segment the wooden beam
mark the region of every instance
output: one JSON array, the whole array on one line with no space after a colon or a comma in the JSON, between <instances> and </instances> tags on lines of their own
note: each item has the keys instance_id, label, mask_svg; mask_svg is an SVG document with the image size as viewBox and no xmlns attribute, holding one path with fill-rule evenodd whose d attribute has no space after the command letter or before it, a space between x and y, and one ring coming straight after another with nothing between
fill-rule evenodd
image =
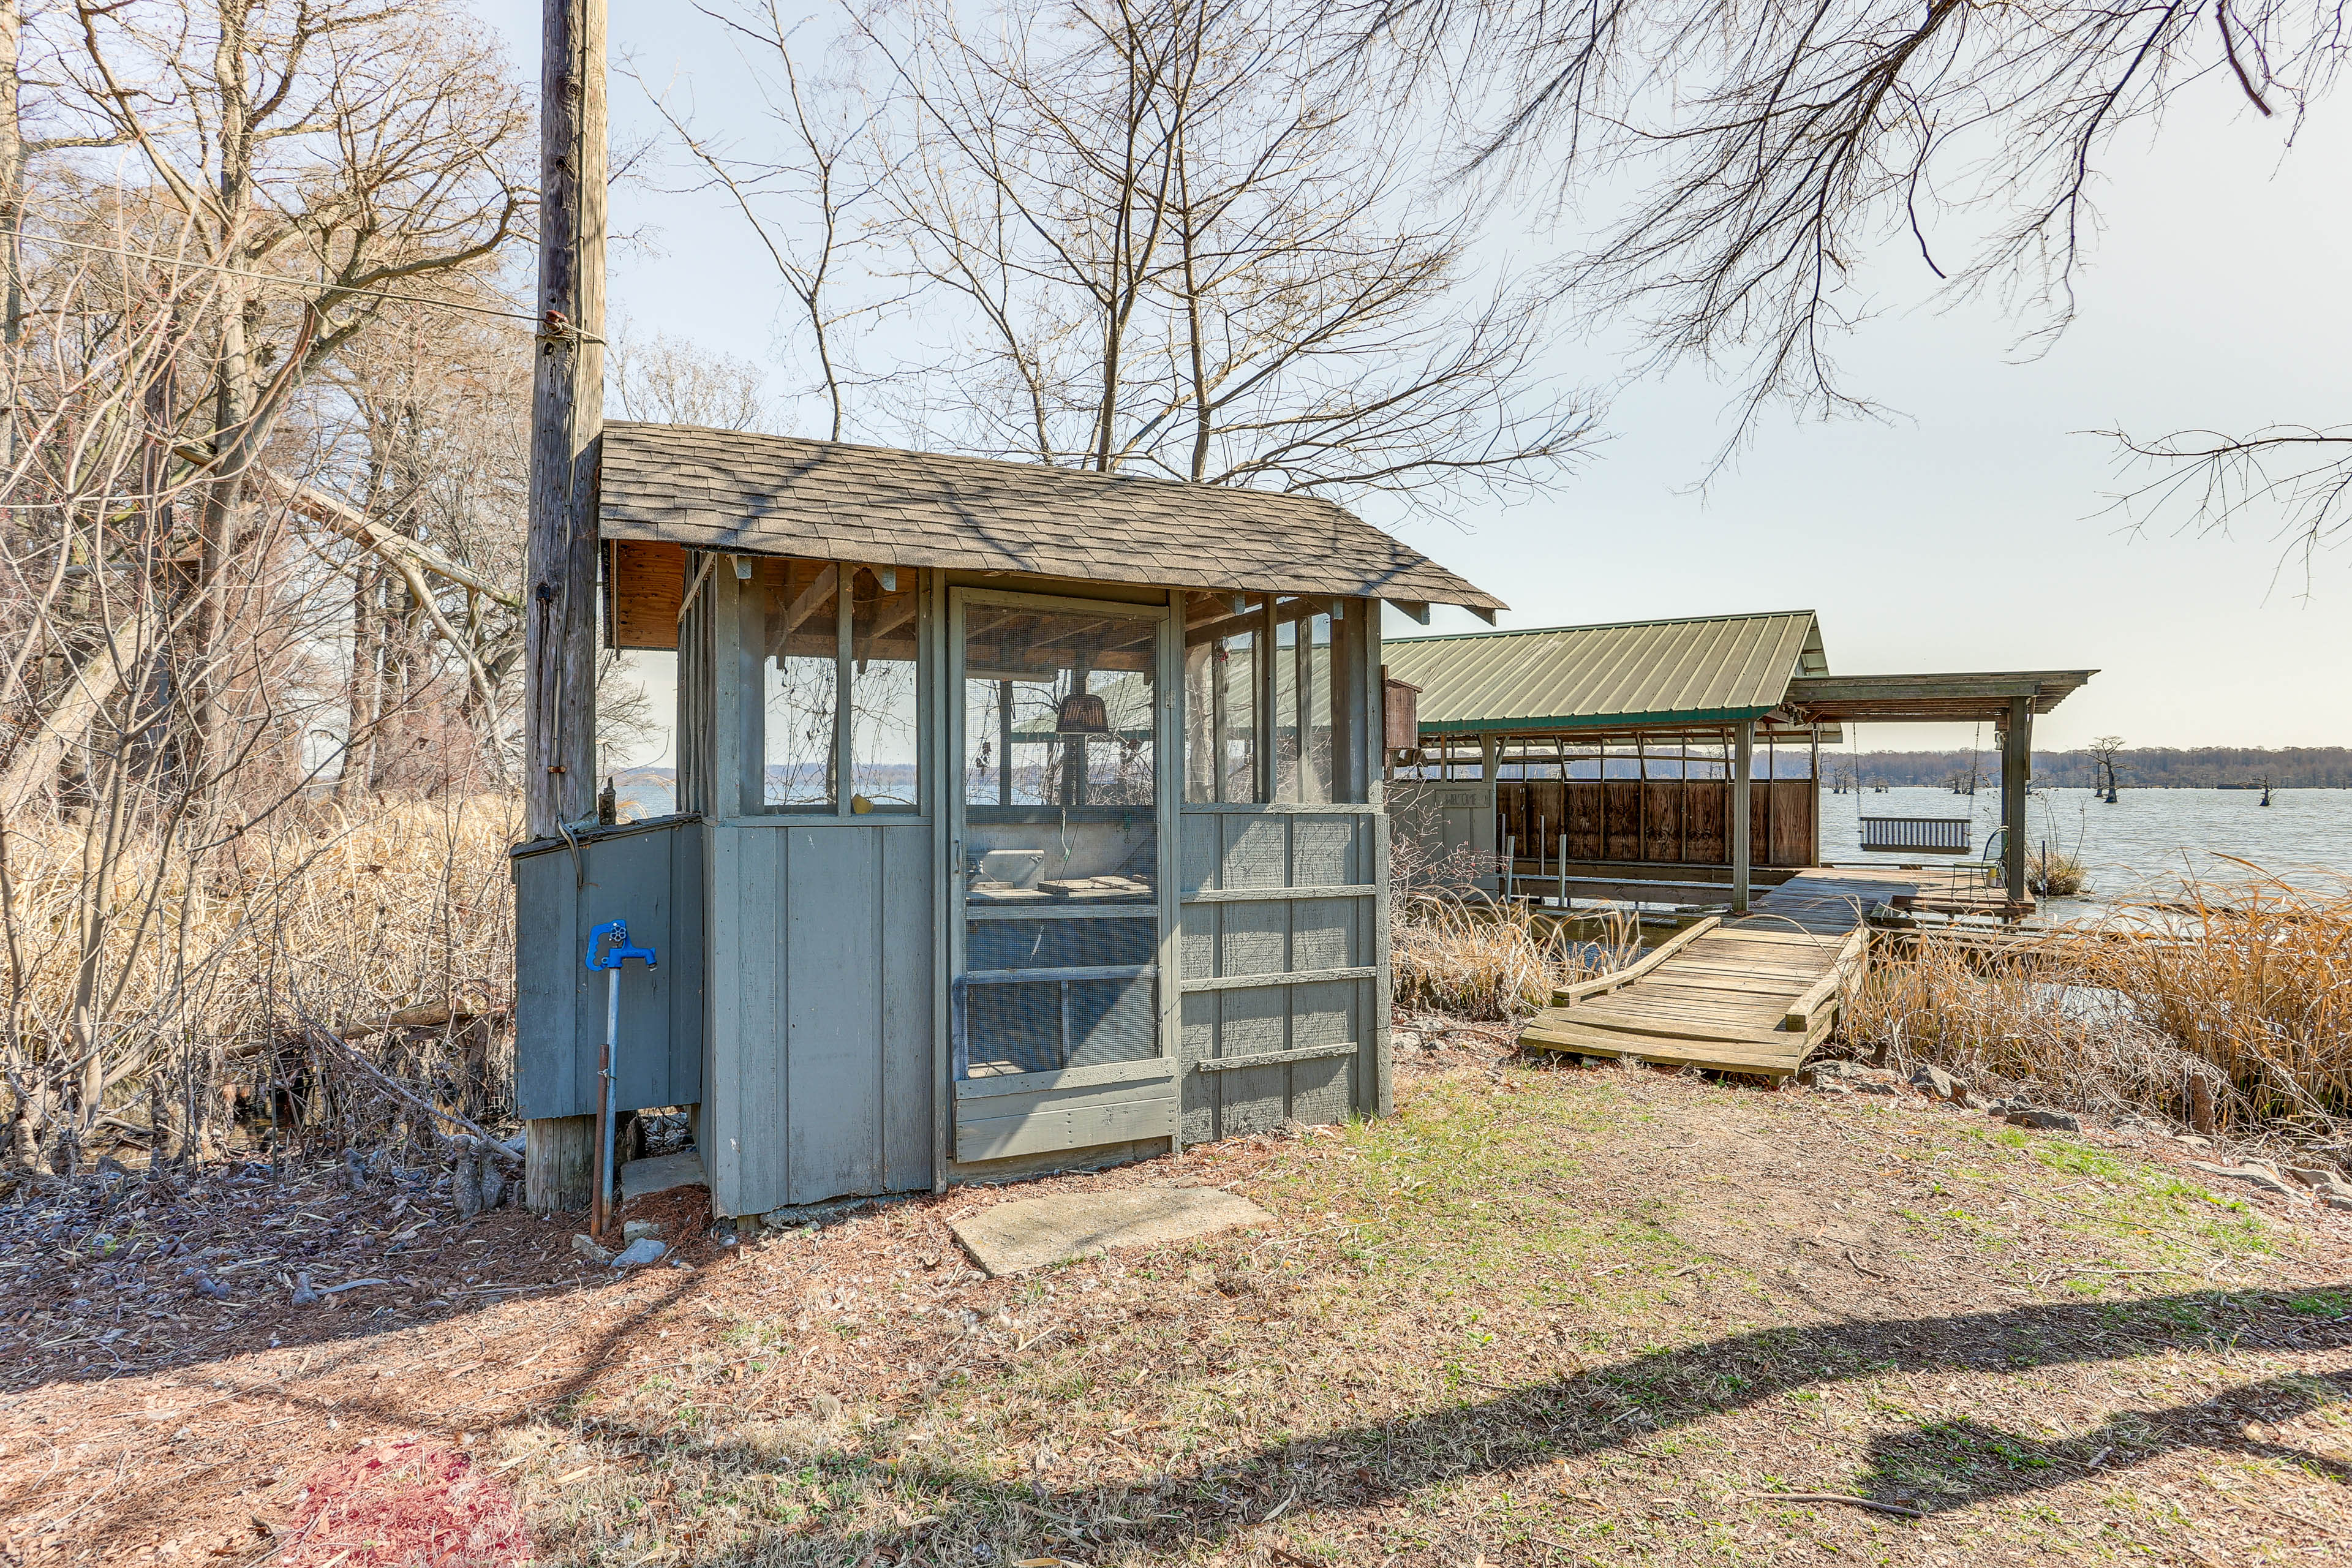
<instances>
[{"instance_id":1,"label":"wooden beam","mask_svg":"<svg viewBox=\"0 0 2352 1568\"><path fill-rule=\"evenodd\" d=\"M526 562L525 835L543 838L595 810L593 694L597 635L597 450L601 435L607 147L604 0L542 0L539 305L541 326L535 352Z\"/></svg>"},{"instance_id":2,"label":"wooden beam","mask_svg":"<svg viewBox=\"0 0 2352 1568\"><path fill-rule=\"evenodd\" d=\"M1729 831L1732 871L1732 908L1735 914L1749 910L1752 858L1751 801L1750 786L1753 757L1753 724L1744 721L1734 727L1734 760Z\"/></svg>"},{"instance_id":3,"label":"wooden beam","mask_svg":"<svg viewBox=\"0 0 2352 1568\"><path fill-rule=\"evenodd\" d=\"M1552 992L1554 1007L1571 1007L1575 1003L1621 988L1650 973L1680 951L1722 924L1720 917L1709 915L1683 930L1633 964L1592 979L1556 989Z\"/></svg>"},{"instance_id":4,"label":"wooden beam","mask_svg":"<svg viewBox=\"0 0 2352 1568\"><path fill-rule=\"evenodd\" d=\"M541 839L595 813L594 683L598 637L598 471L601 429L607 164L605 0L542 0L540 247L525 560L524 835ZM577 1206L590 1186L591 1118L534 1120L526 1125L526 1199L538 1213Z\"/></svg>"},{"instance_id":5,"label":"wooden beam","mask_svg":"<svg viewBox=\"0 0 2352 1568\"><path fill-rule=\"evenodd\" d=\"M2023 906L2026 896L2027 785L2029 782L2032 700L2028 697L2011 699L2004 737L2001 787L2003 825L2007 831L2003 859L2006 895L2012 906Z\"/></svg>"}]
</instances>

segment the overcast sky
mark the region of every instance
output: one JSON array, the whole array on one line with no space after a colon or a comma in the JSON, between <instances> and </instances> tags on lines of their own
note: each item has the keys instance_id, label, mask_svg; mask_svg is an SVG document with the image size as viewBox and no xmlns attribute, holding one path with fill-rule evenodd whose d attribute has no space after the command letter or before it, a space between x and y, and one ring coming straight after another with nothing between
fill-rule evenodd
<instances>
[{"instance_id":1,"label":"overcast sky","mask_svg":"<svg viewBox=\"0 0 2352 1568\"><path fill-rule=\"evenodd\" d=\"M2263 520L2226 539L2127 531L2107 500L2126 479L2100 428L2247 430L2273 421L2338 422L2352 346L2352 206L2341 195L2352 142L2342 103L2324 107L2288 152L2280 127L2238 110L2217 84L2201 113L2179 115L2152 145L2144 134L2109 163L2099 238L2074 327L2038 360L2013 352L2014 329L1990 309L1925 307L1920 269L1884 258L1882 312L1842 350L1857 384L1897 413L1884 423L1767 424L1753 447L1702 494L1693 489L1722 439L1725 387L1696 374L1624 390L1608 413L1606 442L1540 500L1435 521L1367 514L1512 605L1501 624L1524 626L1801 607L1818 610L1834 672L2096 667L2098 679L2037 727L2037 745L2060 748L2114 732L2136 746L2352 744L2352 551L2323 551L2308 574ZM614 226L647 241L613 258L610 305L641 332L662 331L710 349L765 361L780 322L780 294L762 252L729 210L704 199L635 188L615 198ZM717 29L684 6L614 4L613 52L695 94L701 124L753 130L729 108L739 83ZM476 0L509 37L519 66L536 71L538 6ZM1862 744L1902 749L1968 742L1969 732L1886 725L1864 731ZM1561 341L1554 369L1566 381L1590 384L1618 371L1593 345ZM650 129L638 89L616 74L612 95L617 142ZM1498 235L1496 243L1531 263L1555 253L1561 237ZM1473 628L1467 615L1442 613L1434 630Z\"/></svg>"}]
</instances>

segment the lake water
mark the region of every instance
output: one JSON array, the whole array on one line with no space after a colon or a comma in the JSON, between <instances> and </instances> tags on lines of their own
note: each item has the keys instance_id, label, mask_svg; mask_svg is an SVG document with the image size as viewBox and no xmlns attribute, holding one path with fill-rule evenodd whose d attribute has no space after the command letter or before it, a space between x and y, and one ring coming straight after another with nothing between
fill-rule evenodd
<instances>
[{"instance_id":1,"label":"lake water","mask_svg":"<svg viewBox=\"0 0 2352 1568\"><path fill-rule=\"evenodd\" d=\"M2052 789L2032 794L2028 812L2030 845L2050 844L2083 861L2091 877L2090 904L2160 894L2190 873L2209 880L2242 880L2250 873L2221 857L2234 856L2302 886L2339 892L2352 878L2352 790L2280 790L2269 808L2261 807L2259 790L2124 790L2112 806L2085 789ZM2000 819L1998 787L1987 787L1972 797L1933 787L1897 787L1886 791L1822 795L1822 851L1825 861L1896 864L1901 857L1868 854L1860 848L1859 816L1970 817L1978 853ZM657 815L672 809L667 775L646 770L622 776L622 794L635 801L628 816Z\"/></svg>"},{"instance_id":2,"label":"lake water","mask_svg":"<svg viewBox=\"0 0 2352 1568\"><path fill-rule=\"evenodd\" d=\"M2208 880L2243 880L2252 873L2222 857L2236 857L2300 886L2342 892L2352 879L2352 790L2276 790L2270 808L2260 806L2261 792L2249 790L2122 790L2113 806L2086 789L2052 789L2033 792L2028 807L2029 848L2046 844L2082 861L2090 876L2090 901L2128 900L2163 891L2190 874ZM1859 816L1970 817L1978 851L2000 821L1998 787L1981 789L1973 798L1929 786L1822 796L1822 851L1824 860L1895 864L1903 857L1863 852L1859 841Z\"/></svg>"}]
</instances>

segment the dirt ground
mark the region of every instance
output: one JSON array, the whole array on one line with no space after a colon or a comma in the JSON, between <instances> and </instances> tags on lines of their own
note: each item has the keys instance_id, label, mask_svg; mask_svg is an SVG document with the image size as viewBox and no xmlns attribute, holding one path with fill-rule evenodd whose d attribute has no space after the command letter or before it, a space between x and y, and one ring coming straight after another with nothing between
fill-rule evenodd
<instances>
[{"instance_id":1,"label":"dirt ground","mask_svg":"<svg viewBox=\"0 0 2352 1568\"><path fill-rule=\"evenodd\" d=\"M1402 1073L1399 1115L1378 1122L1230 1142L1057 1186L1194 1182L1233 1187L1273 1211L1273 1226L997 1281L980 1278L945 1229L962 1212L1037 1192L1036 1184L899 1200L740 1247L719 1245L680 1194L642 1210L681 1243L673 1259L623 1278L571 1252L572 1225L500 1211L462 1226L421 1186L341 1172L209 1173L180 1191L127 1175L99 1194L23 1192L0 1205L0 1564L122 1563L360 1568L380 1563L1486 1563L2133 1562L2233 1563L2352 1562L2352 1216L2201 1176L2183 1147L2147 1131L2028 1132L1908 1093L1832 1096L1629 1069L1564 1069L1508 1056L1498 1030L1458 1027ZM381 1279L294 1307L302 1277L315 1289Z\"/></svg>"}]
</instances>

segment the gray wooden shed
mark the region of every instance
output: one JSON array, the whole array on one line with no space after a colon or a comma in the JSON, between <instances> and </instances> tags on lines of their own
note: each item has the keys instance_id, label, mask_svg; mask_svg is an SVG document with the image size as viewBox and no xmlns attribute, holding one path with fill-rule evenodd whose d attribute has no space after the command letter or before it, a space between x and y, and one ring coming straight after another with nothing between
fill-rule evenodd
<instances>
[{"instance_id":1,"label":"gray wooden shed","mask_svg":"<svg viewBox=\"0 0 2352 1568\"><path fill-rule=\"evenodd\" d=\"M698 428L613 423L604 431L600 484L609 639L617 647L677 649L677 816L522 846L517 850L520 1108L535 1127L593 1111L604 992L581 963L589 928L619 918L662 964L624 972L621 1108L691 1103L716 1208L725 1215L1149 1153L1279 1124L1384 1112L1391 1102L1379 602L1496 609L1500 602L1324 500Z\"/></svg>"}]
</instances>

